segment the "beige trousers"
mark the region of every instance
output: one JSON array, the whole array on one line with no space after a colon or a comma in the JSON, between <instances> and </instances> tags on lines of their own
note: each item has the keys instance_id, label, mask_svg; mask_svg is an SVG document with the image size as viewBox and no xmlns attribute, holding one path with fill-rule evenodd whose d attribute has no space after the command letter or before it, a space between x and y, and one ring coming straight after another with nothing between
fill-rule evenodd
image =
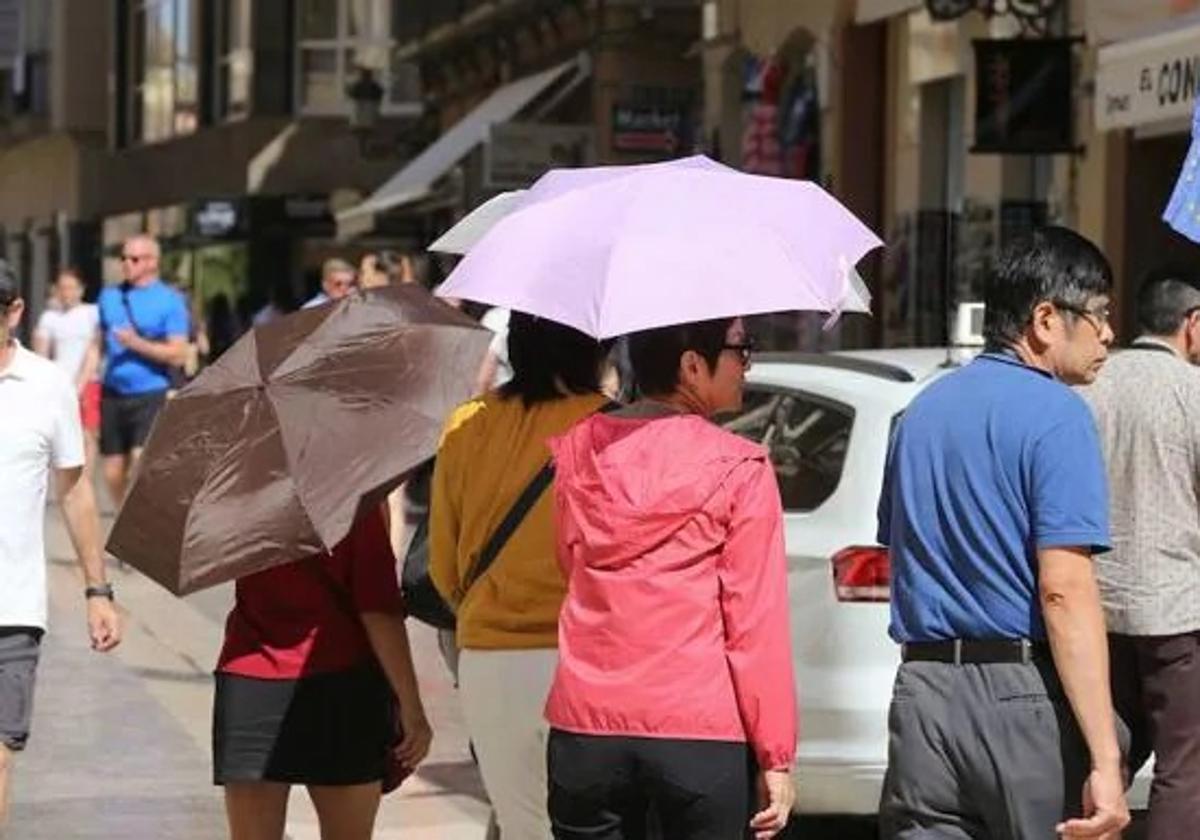
<instances>
[{"instance_id":1,"label":"beige trousers","mask_svg":"<svg viewBox=\"0 0 1200 840\"><path fill-rule=\"evenodd\" d=\"M467 725L478 759L485 787L494 809L503 840L548 840L552 837L547 810L546 748L548 727L544 719L544 706L557 662L557 649L505 650L463 649L459 661L459 688Z\"/></svg>"}]
</instances>

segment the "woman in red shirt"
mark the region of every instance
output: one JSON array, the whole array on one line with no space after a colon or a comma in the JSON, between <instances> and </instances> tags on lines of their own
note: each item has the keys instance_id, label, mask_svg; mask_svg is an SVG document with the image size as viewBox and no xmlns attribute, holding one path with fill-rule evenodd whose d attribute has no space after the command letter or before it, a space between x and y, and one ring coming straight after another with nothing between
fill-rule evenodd
<instances>
[{"instance_id":1,"label":"woman in red shirt","mask_svg":"<svg viewBox=\"0 0 1200 840\"><path fill-rule=\"evenodd\" d=\"M305 784L317 812L323 837L370 839L391 749L411 768L427 754L431 738L416 681L392 551L382 513L374 511L358 521L347 538L329 554L283 565L237 580L235 605L227 620L225 642L217 664L213 730L214 781L223 787L232 840L282 840L290 785ZM403 737L396 745L398 723Z\"/></svg>"}]
</instances>

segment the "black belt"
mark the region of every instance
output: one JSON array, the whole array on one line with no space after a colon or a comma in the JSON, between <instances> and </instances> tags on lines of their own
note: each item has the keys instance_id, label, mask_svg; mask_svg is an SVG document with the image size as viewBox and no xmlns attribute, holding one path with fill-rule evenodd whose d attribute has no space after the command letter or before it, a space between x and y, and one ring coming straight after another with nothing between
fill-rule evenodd
<instances>
[{"instance_id":1,"label":"black belt","mask_svg":"<svg viewBox=\"0 0 1200 840\"><path fill-rule=\"evenodd\" d=\"M903 662L930 661L960 664L1013 663L1028 664L1036 660L1049 658L1050 650L1047 642L1020 639L1016 640L950 640L931 642L911 642L902 645L902 658Z\"/></svg>"}]
</instances>

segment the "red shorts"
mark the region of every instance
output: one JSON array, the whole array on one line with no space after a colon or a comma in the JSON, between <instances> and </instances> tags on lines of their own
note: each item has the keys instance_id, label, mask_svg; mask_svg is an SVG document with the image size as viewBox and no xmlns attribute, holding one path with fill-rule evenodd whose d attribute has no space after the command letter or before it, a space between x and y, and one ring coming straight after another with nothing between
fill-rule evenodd
<instances>
[{"instance_id":1,"label":"red shorts","mask_svg":"<svg viewBox=\"0 0 1200 840\"><path fill-rule=\"evenodd\" d=\"M101 386L99 382L91 382L86 384L80 396L81 419L84 430L92 432L99 430L101 423L101 413L100 409L101 397Z\"/></svg>"}]
</instances>

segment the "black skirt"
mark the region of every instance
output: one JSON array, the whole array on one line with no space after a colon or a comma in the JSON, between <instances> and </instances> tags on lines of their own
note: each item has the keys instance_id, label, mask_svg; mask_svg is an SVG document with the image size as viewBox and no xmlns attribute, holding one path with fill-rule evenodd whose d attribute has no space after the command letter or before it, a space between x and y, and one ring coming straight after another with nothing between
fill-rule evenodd
<instances>
[{"instance_id":1,"label":"black skirt","mask_svg":"<svg viewBox=\"0 0 1200 840\"><path fill-rule=\"evenodd\" d=\"M311 785L355 785L383 779L388 752L395 735L394 696L375 663L350 670L310 676L294 680L269 680L217 672L212 733L215 784L264 781Z\"/></svg>"}]
</instances>

